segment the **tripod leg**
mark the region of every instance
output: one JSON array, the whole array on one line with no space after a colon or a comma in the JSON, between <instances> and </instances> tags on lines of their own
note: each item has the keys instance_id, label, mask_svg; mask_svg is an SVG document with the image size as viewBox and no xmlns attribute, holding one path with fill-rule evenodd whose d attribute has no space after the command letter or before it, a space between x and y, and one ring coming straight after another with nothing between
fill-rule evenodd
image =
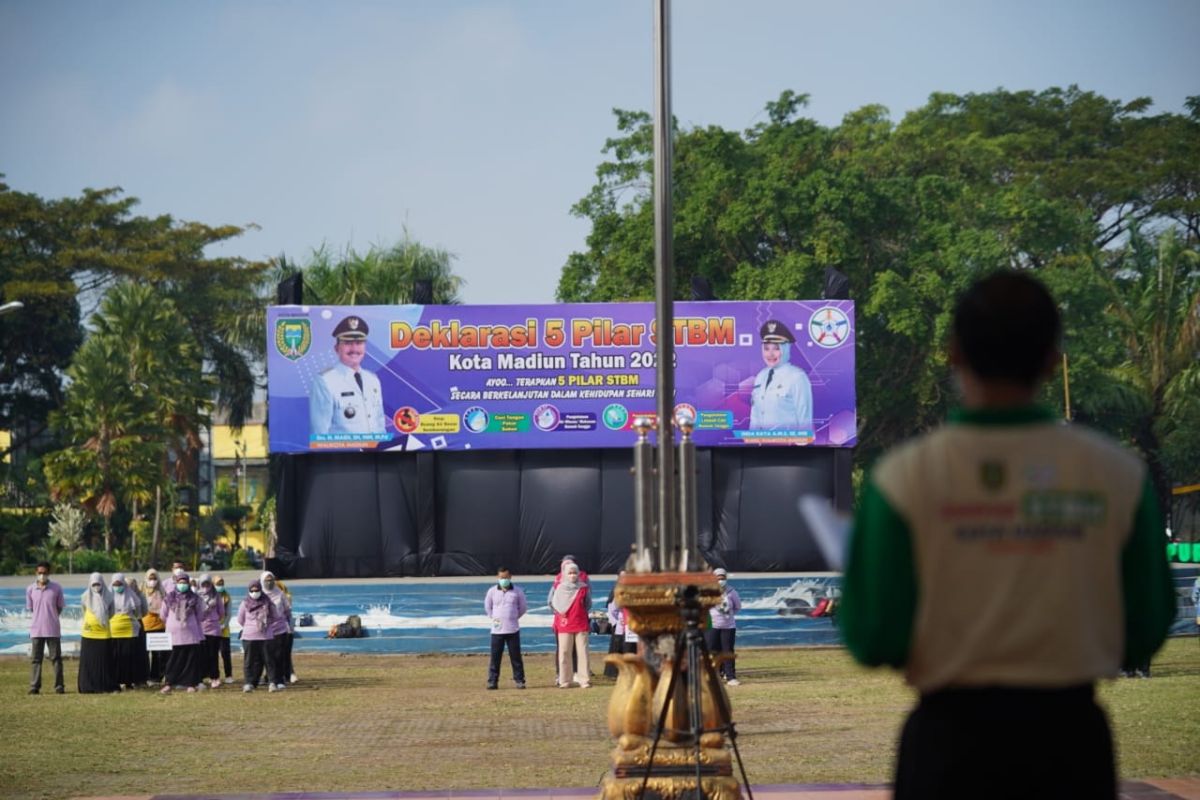
<instances>
[{"instance_id":1,"label":"tripod leg","mask_svg":"<svg viewBox=\"0 0 1200 800\"><path fill-rule=\"evenodd\" d=\"M731 710L721 689L720 677L717 673L705 640L701 637L699 641L705 673L712 683L714 700L721 719L725 720L730 742L739 767L739 771L749 800L753 800L753 793L737 743L737 732L733 722Z\"/></svg>"},{"instance_id":2,"label":"tripod leg","mask_svg":"<svg viewBox=\"0 0 1200 800\"><path fill-rule=\"evenodd\" d=\"M701 769L701 738L704 729L702 709L702 679L700 663L702 652L698 646L696 640L702 641L702 634L694 624L690 623L686 633L687 643L688 678L691 690L690 726L693 738L693 746L696 771L696 791L695 800L704 800Z\"/></svg>"},{"instance_id":3,"label":"tripod leg","mask_svg":"<svg viewBox=\"0 0 1200 800\"><path fill-rule=\"evenodd\" d=\"M676 643L672 674L667 689L662 709L660 713L642 783L637 795L638 800L642 800L652 771L654 757L663 733L675 687L681 671L678 667L683 654L686 641L684 634L680 633Z\"/></svg>"}]
</instances>

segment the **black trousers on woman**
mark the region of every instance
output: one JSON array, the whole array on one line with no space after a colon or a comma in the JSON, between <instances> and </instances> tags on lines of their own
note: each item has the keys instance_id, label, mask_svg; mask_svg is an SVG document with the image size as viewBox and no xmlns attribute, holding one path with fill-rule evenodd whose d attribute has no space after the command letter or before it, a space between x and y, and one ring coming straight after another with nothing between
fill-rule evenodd
<instances>
[{"instance_id":1,"label":"black trousers on woman","mask_svg":"<svg viewBox=\"0 0 1200 800\"><path fill-rule=\"evenodd\" d=\"M203 677L212 680L219 680L220 676L219 665L221 635L213 636L206 635L204 645L204 666Z\"/></svg>"},{"instance_id":2,"label":"black trousers on woman","mask_svg":"<svg viewBox=\"0 0 1200 800\"><path fill-rule=\"evenodd\" d=\"M219 644L221 658L223 662L224 672L224 678L232 678L231 638L227 635L223 635Z\"/></svg>"},{"instance_id":3,"label":"black trousers on woman","mask_svg":"<svg viewBox=\"0 0 1200 800\"><path fill-rule=\"evenodd\" d=\"M134 661L137 648L137 637L113 638L109 640L114 668L114 680L121 687L127 686L131 687L135 685L136 666Z\"/></svg>"},{"instance_id":4,"label":"black trousers on woman","mask_svg":"<svg viewBox=\"0 0 1200 800\"><path fill-rule=\"evenodd\" d=\"M80 694L93 693L106 693L118 690L111 648L111 640L82 637L80 641L78 682L77 687Z\"/></svg>"},{"instance_id":5,"label":"black trousers on woman","mask_svg":"<svg viewBox=\"0 0 1200 800\"><path fill-rule=\"evenodd\" d=\"M252 640L242 639L243 657L243 684L257 687L262 679L264 670L267 672L267 680L271 683L275 683L272 678L273 672L268 666L268 646L272 644L270 640Z\"/></svg>"},{"instance_id":6,"label":"black trousers on woman","mask_svg":"<svg viewBox=\"0 0 1200 800\"><path fill-rule=\"evenodd\" d=\"M173 646L164 677L164 684L172 686L196 687L202 682L204 667L203 663L204 653L204 643L177 645Z\"/></svg>"},{"instance_id":7,"label":"black trousers on woman","mask_svg":"<svg viewBox=\"0 0 1200 800\"><path fill-rule=\"evenodd\" d=\"M133 684L140 687L146 683L148 674L148 657L146 643L146 634L144 630L140 630L135 640L133 656L133 667L132 674Z\"/></svg>"}]
</instances>

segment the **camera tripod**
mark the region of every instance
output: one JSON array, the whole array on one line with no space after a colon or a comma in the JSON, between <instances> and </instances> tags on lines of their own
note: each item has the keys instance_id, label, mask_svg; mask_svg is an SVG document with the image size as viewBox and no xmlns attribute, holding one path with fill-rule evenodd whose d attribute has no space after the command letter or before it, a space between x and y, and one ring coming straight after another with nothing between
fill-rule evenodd
<instances>
[{"instance_id":1,"label":"camera tripod","mask_svg":"<svg viewBox=\"0 0 1200 800\"><path fill-rule=\"evenodd\" d=\"M720 679L712 662L711 655L701 629L701 618L705 611L699 601L699 589L691 585L676 592L676 601L685 624L684 633L677 638L672 672L656 727L645 771L637 797L643 800L650 777L659 743L666 729L666 722L678 680L684 670L680 668L682 658L686 657L690 699L689 706L689 728L683 731L672 729L672 733L685 733L693 748L695 772L695 800L704 800L702 781L704 770L701 757L701 735L708 733L721 733L727 735L737 761L742 781L749 799L753 800L753 795L737 743L737 733L725 695L720 690ZM718 718L725 722L713 728L704 728L702 704L702 683L703 679L711 680L713 700L717 707Z\"/></svg>"}]
</instances>

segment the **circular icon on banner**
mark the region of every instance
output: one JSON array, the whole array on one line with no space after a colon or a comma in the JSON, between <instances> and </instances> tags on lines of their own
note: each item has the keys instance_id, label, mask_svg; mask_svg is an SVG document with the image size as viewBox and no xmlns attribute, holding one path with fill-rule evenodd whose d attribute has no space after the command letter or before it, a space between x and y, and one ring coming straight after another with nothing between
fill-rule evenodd
<instances>
[{"instance_id":1,"label":"circular icon on banner","mask_svg":"<svg viewBox=\"0 0 1200 800\"><path fill-rule=\"evenodd\" d=\"M549 404L545 404L536 408L533 415L533 421L535 426L542 431L551 431L558 427L561 417L559 411L554 405Z\"/></svg>"},{"instance_id":2,"label":"circular icon on banner","mask_svg":"<svg viewBox=\"0 0 1200 800\"><path fill-rule=\"evenodd\" d=\"M841 345L846 340L850 333L850 325L848 317L841 309L826 305L813 313L808 324L810 337L814 343L823 348L835 348Z\"/></svg>"},{"instance_id":3,"label":"circular icon on banner","mask_svg":"<svg viewBox=\"0 0 1200 800\"><path fill-rule=\"evenodd\" d=\"M397 430L404 434L413 433L418 428L420 419L419 415L413 407L405 406L397 410L393 417L393 423Z\"/></svg>"},{"instance_id":4,"label":"circular icon on banner","mask_svg":"<svg viewBox=\"0 0 1200 800\"><path fill-rule=\"evenodd\" d=\"M675 406L674 412L676 423L680 425L686 423L694 426L697 418L697 413L695 407L686 403L680 403Z\"/></svg>"},{"instance_id":5,"label":"circular icon on banner","mask_svg":"<svg viewBox=\"0 0 1200 800\"><path fill-rule=\"evenodd\" d=\"M627 409L623 405L614 403L607 406L602 413L602 417L604 424L608 429L615 430L622 430L627 426L629 418L629 414Z\"/></svg>"},{"instance_id":6,"label":"circular icon on banner","mask_svg":"<svg viewBox=\"0 0 1200 800\"><path fill-rule=\"evenodd\" d=\"M470 407L464 411L462 416L464 427L469 431L473 433L481 433L487 429L490 418L488 413L483 407Z\"/></svg>"}]
</instances>

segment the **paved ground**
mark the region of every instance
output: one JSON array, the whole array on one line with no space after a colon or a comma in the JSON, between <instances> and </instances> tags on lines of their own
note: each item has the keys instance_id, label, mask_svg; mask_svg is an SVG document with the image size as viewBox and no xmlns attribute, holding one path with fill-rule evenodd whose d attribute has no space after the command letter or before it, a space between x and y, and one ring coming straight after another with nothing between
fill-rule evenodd
<instances>
[{"instance_id":1,"label":"paved ground","mask_svg":"<svg viewBox=\"0 0 1200 800\"><path fill-rule=\"evenodd\" d=\"M489 791L404 792L230 794L130 796L80 799L85 800L434 800L577 800L598 795L596 788L572 788L568 789L500 789ZM887 786L844 784L787 784L754 787L755 800L889 800L891 793ZM1119 800L1200 800L1200 777L1123 782L1120 789Z\"/></svg>"}]
</instances>

